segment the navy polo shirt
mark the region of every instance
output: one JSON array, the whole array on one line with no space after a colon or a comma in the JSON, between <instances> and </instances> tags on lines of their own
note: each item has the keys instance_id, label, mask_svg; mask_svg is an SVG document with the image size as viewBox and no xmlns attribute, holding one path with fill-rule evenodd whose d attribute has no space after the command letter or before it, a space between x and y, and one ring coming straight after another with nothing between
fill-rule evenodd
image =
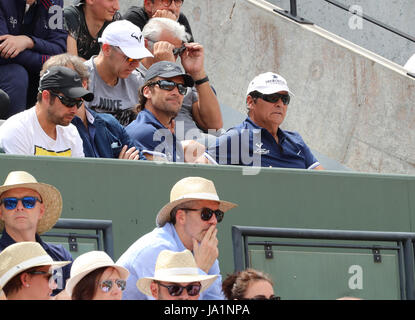
<instances>
[{"instance_id":1,"label":"navy polo shirt","mask_svg":"<svg viewBox=\"0 0 415 320\"><path fill-rule=\"evenodd\" d=\"M38 234L36 234L36 240L54 261L73 261L71 254L61 245L47 243L42 240ZM70 277L70 271L72 263L62 267L62 277L58 276L56 278L58 288L54 290L52 295L55 295L62 291L65 288L66 282ZM7 247L17 242L4 230L0 241L0 252L4 250Z\"/></svg>"},{"instance_id":2,"label":"navy polo shirt","mask_svg":"<svg viewBox=\"0 0 415 320\"><path fill-rule=\"evenodd\" d=\"M208 153L220 164L269 167L312 169L320 164L301 137L297 132L285 131L278 128L277 135L280 143L277 143L273 136L265 129L256 125L248 116L243 123L229 130L218 138L215 145L208 149Z\"/></svg>"},{"instance_id":3,"label":"navy polo shirt","mask_svg":"<svg viewBox=\"0 0 415 320\"><path fill-rule=\"evenodd\" d=\"M157 156L161 156L171 162L184 162L184 152L181 143L171 131L161 124L149 110L145 109L138 113L137 118L133 121L125 128L134 146L138 149L142 150L143 154L148 153Z\"/></svg>"}]
</instances>

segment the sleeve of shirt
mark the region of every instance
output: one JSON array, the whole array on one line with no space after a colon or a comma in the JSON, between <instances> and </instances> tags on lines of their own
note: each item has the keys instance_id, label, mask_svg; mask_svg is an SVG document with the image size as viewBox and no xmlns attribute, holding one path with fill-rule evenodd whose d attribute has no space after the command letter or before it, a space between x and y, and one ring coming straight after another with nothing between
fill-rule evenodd
<instances>
[{"instance_id":1,"label":"sleeve of shirt","mask_svg":"<svg viewBox=\"0 0 415 320\"><path fill-rule=\"evenodd\" d=\"M78 130L76 128L73 124L70 124L72 131L73 131L74 141L72 149L72 153L71 157L73 157L84 158L85 156L83 149L83 141L79 134Z\"/></svg>"},{"instance_id":2,"label":"sleeve of shirt","mask_svg":"<svg viewBox=\"0 0 415 320\"><path fill-rule=\"evenodd\" d=\"M8 120L0 126L0 146L6 154L30 155L33 155L33 144L28 137L27 130L20 122Z\"/></svg>"},{"instance_id":3,"label":"sleeve of shirt","mask_svg":"<svg viewBox=\"0 0 415 320\"><path fill-rule=\"evenodd\" d=\"M220 273L219 264L218 260L216 260L212 267L209 271L208 275L218 275L218 277L212 285L207 289L203 292L201 293L200 300L224 300L225 298L222 289L222 278ZM203 271L200 272L204 273Z\"/></svg>"},{"instance_id":4,"label":"sleeve of shirt","mask_svg":"<svg viewBox=\"0 0 415 320\"><path fill-rule=\"evenodd\" d=\"M310 149L306 144L302 138L298 133L298 139L299 139L304 153L305 159L305 164L307 169L313 169L319 165L320 165L319 161L317 159L313 154Z\"/></svg>"},{"instance_id":5,"label":"sleeve of shirt","mask_svg":"<svg viewBox=\"0 0 415 320\"><path fill-rule=\"evenodd\" d=\"M69 6L64 9L64 27L70 36L77 40L79 36L80 28L80 18L78 13L75 7L73 6Z\"/></svg>"},{"instance_id":6,"label":"sleeve of shirt","mask_svg":"<svg viewBox=\"0 0 415 320\"><path fill-rule=\"evenodd\" d=\"M217 138L215 144L208 148L207 153L216 160L217 164L228 165L232 164L232 151L237 151L232 149L232 145L233 143L238 146L238 152L239 150L239 136L236 130L231 129L225 133ZM234 155L235 160L238 160L238 162L233 164L239 164L239 153Z\"/></svg>"}]
</instances>

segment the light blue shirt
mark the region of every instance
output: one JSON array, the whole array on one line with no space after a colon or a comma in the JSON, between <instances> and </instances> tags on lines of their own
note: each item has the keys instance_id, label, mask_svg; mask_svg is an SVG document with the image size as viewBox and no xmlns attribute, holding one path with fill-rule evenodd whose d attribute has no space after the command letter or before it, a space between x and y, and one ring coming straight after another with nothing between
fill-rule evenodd
<instances>
[{"instance_id":1,"label":"light blue shirt","mask_svg":"<svg viewBox=\"0 0 415 320\"><path fill-rule=\"evenodd\" d=\"M143 294L136 286L138 279L144 277L153 277L154 275L156 261L159 254L162 250L168 250L180 252L186 249L179 237L173 225L168 222L162 228L157 227L151 232L146 234L140 238L128 248L126 252L118 259L117 264L123 266L129 270L130 274L127 280L127 284L123 296L123 300L145 300L150 299L154 300L154 298ZM200 295L199 300L223 300L224 296L222 290L222 278L220 274L219 263L217 258L209 271L208 275L219 275L214 283ZM207 274L203 270L199 269L200 274Z\"/></svg>"}]
</instances>

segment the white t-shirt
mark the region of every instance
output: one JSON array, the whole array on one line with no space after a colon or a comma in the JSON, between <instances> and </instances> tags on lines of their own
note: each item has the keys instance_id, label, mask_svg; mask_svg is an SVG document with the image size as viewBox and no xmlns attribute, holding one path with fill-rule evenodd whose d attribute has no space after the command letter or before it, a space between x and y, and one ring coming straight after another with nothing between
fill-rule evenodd
<instances>
[{"instance_id":1,"label":"white t-shirt","mask_svg":"<svg viewBox=\"0 0 415 320\"><path fill-rule=\"evenodd\" d=\"M5 153L11 154L30 155L62 156L77 157L84 157L83 147L83 143L76 128L72 123L67 126L56 125L57 138L55 140L48 136L41 127L35 112L35 106L29 109L14 115L5 121L0 127L0 147L2 147Z\"/></svg>"}]
</instances>

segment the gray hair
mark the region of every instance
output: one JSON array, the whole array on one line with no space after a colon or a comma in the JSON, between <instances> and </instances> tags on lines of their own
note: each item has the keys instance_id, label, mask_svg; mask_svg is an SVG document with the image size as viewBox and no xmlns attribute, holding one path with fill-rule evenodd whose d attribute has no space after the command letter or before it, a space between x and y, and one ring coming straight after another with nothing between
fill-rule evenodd
<instances>
[{"instance_id":1,"label":"gray hair","mask_svg":"<svg viewBox=\"0 0 415 320\"><path fill-rule=\"evenodd\" d=\"M148 40L152 42L158 42L161 37L161 33L164 31L170 32L174 37L179 39L184 42L188 42L191 38L191 35L186 32L185 27L178 22L168 18L151 18L143 28L142 35ZM150 49L152 49L152 45L150 45Z\"/></svg>"},{"instance_id":2,"label":"gray hair","mask_svg":"<svg viewBox=\"0 0 415 320\"><path fill-rule=\"evenodd\" d=\"M52 56L44 63L40 72L40 78L45 73L48 68L55 66L59 66L72 67L78 73L82 80L89 80L89 72L87 67L84 63L83 59L77 56L68 53L64 53L58 55Z\"/></svg>"}]
</instances>

